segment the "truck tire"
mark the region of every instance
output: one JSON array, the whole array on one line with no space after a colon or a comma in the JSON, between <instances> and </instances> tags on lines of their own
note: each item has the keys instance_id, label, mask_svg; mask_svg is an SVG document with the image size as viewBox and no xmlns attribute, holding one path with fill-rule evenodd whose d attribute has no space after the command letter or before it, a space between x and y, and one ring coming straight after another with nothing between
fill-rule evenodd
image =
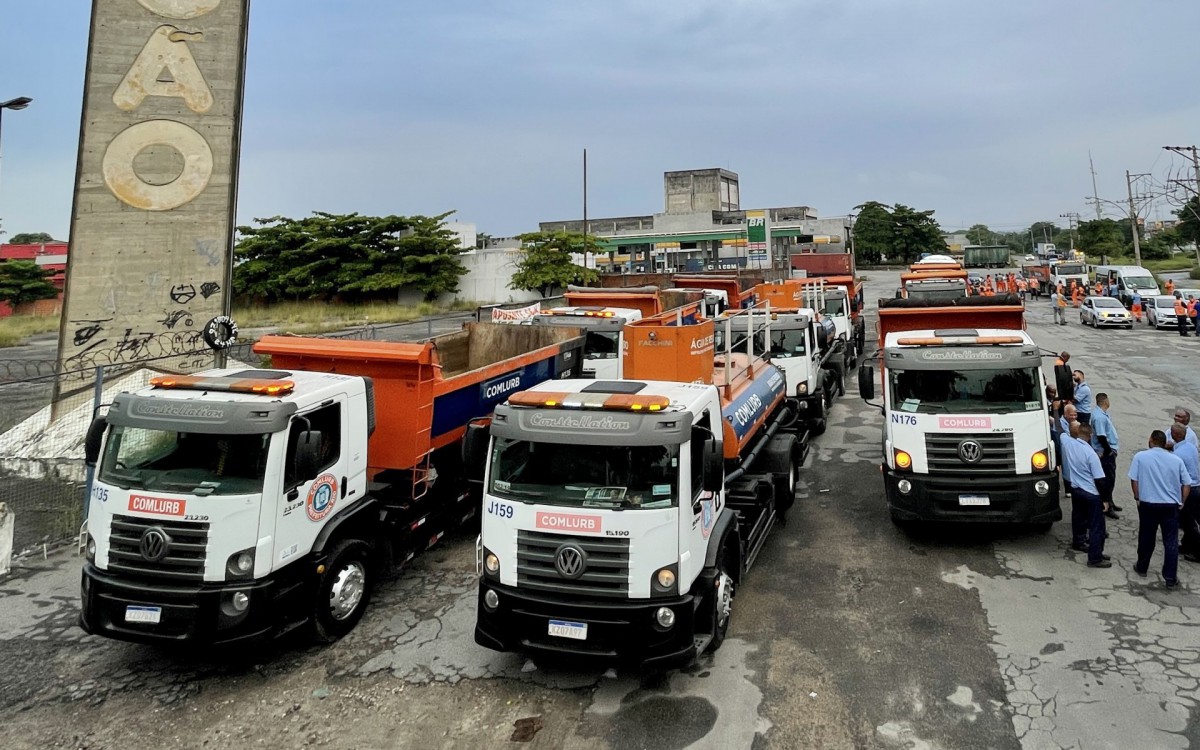
<instances>
[{"instance_id":1,"label":"truck tire","mask_svg":"<svg viewBox=\"0 0 1200 750\"><path fill-rule=\"evenodd\" d=\"M350 632L362 617L370 597L373 573L370 551L366 543L357 539L346 539L336 543L331 552L324 572L320 575L316 589L310 626L312 641L321 644L333 643Z\"/></svg>"},{"instance_id":2,"label":"truck tire","mask_svg":"<svg viewBox=\"0 0 1200 750\"><path fill-rule=\"evenodd\" d=\"M797 465L798 449L798 441L795 435L776 435L771 441L757 466L761 470L772 474L775 490L775 505L782 519L794 504L798 475Z\"/></svg>"},{"instance_id":3,"label":"truck tire","mask_svg":"<svg viewBox=\"0 0 1200 750\"><path fill-rule=\"evenodd\" d=\"M712 638L708 646L707 652L715 652L723 643L727 636L732 615L734 592L735 586L733 578L729 573L728 558L729 552L727 547L720 553L716 568L716 584L712 593Z\"/></svg>"}]
</instances>

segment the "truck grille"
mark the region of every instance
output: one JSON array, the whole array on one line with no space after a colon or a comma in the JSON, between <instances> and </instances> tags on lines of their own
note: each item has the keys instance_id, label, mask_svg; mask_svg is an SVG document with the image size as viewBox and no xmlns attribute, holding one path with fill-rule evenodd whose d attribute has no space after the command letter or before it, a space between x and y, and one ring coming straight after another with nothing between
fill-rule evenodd
<instances>
[{"instance_id":1,"label":"truck grille","mask_svg":"<svg viewBox=\"0 0 1200 750\"><path fill-rule=\"evenodd\" d=\"M518 536L517 569L518 585L527 589L572 595L624 598L628 596L629 554L629 539L585 538L520 530ZM587 556L586 569L577 579L563 577L556 568L555 562L559 547L570 542L582 549Z\"/></svg>"},{"instance_id":2,"label":"truck grille","mask_svg":"<svg viewBox=\"0 0 1200 750\"><path fill-rule=\"evenodd\" d=\"M203 581L205 557L209 523L188 523L172 520L154 519L116 515L111 524L109 570L135 576L194 581ZM142 553L141 544L143 535L148 529L156 527L162 530L169 539L164 557L157 560L149 560Z\"/></svg>"},{"instance_id":3,"label":"truck grille","mask_svg":"<svg viewBox=\"0 0 1200 750\"><path fill-rule=\"evenodd\" d=\"M984 476L1013 475L1016 469L1014 438L1011 433L930 433L925 436L929 470L931 474L937 473L970 476ZM981 449L981 458L975 463L966 462L960 456L959 446L967 441L978 443Z\"/></svg>"}]
</instances>

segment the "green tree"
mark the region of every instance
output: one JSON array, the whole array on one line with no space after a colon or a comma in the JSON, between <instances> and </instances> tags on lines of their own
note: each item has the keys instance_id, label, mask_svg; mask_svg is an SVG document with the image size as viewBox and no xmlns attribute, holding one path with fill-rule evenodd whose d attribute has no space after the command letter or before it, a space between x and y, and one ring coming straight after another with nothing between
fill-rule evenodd
<instances>
[{"instance_id":1,"label":"green tree","mask_svg":"<svg viewBox=\"0 0 1200 750\"><path fill-rule=\"evenodd\" d=\"M557 289L565 288L568 284L585 284L598 280L598 273L593 269L586 268L573 262L572 254L595 254L603 251L594 236L580 233L559 231L561 232L537 232L522 234L518 238L521 242L521 256L516 262L516 269L509 284L510 288L528 291L538 291L544 298L549 296Z\"/></svg>"},{"instance_id":2,"label":"green tree","mask_svg":"<svg viewBox=\"0 0 1200 750\"><path fill-rule=\"evenodd\" d=\"M888 207L876 201L869 201L854 208L858 213L853 226L853 244L857 262L872 265L880 263L884 256L890 256L892 249L892 230L893 226L891 213Z\"/></svg>"},{"instance_id":3,"label":"green tree","mask_svg":"<svg viewBox=\"0 0 1200 750\"><path fill-rule=\"evenodd\" d=\"M1179 247L1184 244L1184 239L1175 227L1157 232L1147 239L1142 240L1140 248L1143 260L1158 260L1170 258Z\"/></svg>"},{"instance_id":4,"label":"green tree","mask_svg":"<svg viewBox=\"0 0 1200 750\"><path fill-rule=\"evenodd\" d=\"M1081 222L1078 227L1079 248L1083 250L1089 255L1101 258L1102 262L1107 262L1114 257L1118 257L1124 254L1124 242L1125 232L1120 223L1112 219L1105 218Z\"/></svg>"},{"instance_id":5,"label":"green tree","mask_svg":"<svg viewBox=\"0 0 1200 750\"><path fill-rule=\"evenodd\" d=\"M1177 228L1180 237L1186 242L1194 243L1200 248L1200 197L1194 196L1175 212L1180 221Z\"/></svg>"},{"instance_id":6,"label":"green tree","mask_svg":"<svg viewBox=\"0 0 1200 750\"><path fill-rule=\"evenodd\" d=\"M965 231L965 235L972 244L977 245L989 245L993 244L996 238L994 233L984 224L975 224Z\"/></svg>"},{"instance_id":7,"label":"green tree","mask_svg":"<svg viewBox=\"0 0 1200 750\"><path fill-rule=\"evenodd\" d=\"M892 252L889 257L894 255L906 263L910 263L918 259L923 252L941 253L945 251L945 243L942 230L933 216L934 210L920 211L902 204L896 204L891 213L893 225Z\"/></svg>"},{"instance_id":8,"label":"green tree","mask_svg":"<svg viewBox=\"0 0 1200 750\"><path fill-rule=\"evenodd\" d=\"M433 217L369 216L315 212L312 216L299 219L276 217L254 220L258 227L238 227L239 241L235 249L234 292L273 301L314 299L327 300L339 295L362 298L388 293L398 295L405 288L417 288L427 300L458 289L458 279L464 272L456 236L444 226L449 213Z\"/></svg>"},{"instance_id":9,"label":"green tree","mask_svg":"<svg viewBox=\"0 0 1200 750\"><path fill-rule=\"evenodd\" d=\"M53 238L50 234L42 232L35 232L33 233L19 233L11 237L9 241L12 244L39 244L43 243L54 242Z\"/></svg>"},{"instance_id":10,"label":"green tree","mask_svg":"<svg viewBox=\"0 0 1200 750\"><path fill-rule=\"evenodd\" d=\"M58 295L58 290L50 281L51 274L33 261L16 260L0 261L0 300L16 304L54 298Z\"/></svg>"}]
</instances>

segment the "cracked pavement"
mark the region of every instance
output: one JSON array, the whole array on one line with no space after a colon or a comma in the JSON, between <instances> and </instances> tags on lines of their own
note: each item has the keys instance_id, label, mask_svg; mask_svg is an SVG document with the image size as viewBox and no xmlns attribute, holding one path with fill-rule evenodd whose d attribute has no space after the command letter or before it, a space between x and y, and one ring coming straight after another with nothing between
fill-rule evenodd
<instances>
[{"instance_id":1,"label":"cracked pavement","mask_svg":"<svg viewBox=\"0 0 1200 750\"><path fill-rule=\"evenodd\" d=\"M288 641L238 652L210 653L149 648L86 636L75 626L80 560L69 553L25 559L0 585L0 733L7 748L238 747L434 748L497 747L508 744L516 721L540 716L541 726L527 746L538 748L833 748L921 750L964 748L1200 748L1200 567L1181 561L1179 591L1163 589L1160 549L1145 580L1131 573L1137 521L1133 511L1109 525L1113 569L1087 569L1082 554L1071 551L1066 521L1045 535L1018 529L934 528L900 532L889 522L878 477L881 417L855 397L852 385L810 454L789 523L776 529L737 595L731 637L720 651L686 670L655 675L532 661L474 645L474 538L461 531L377 587L371 607L354 633L327 649L308 648ZM1196 406L1183 396L1200 391L1199 341L1140 329L1130 332L1051 327L1048 304L1029 311L1030 333L1047 349L1068 348L1096 390L1110 392L1122 444L1119 477L1151 429L1164 427L1175 404ZM898 275L868 272L867 300L889 295ZM1117 482L1118 502L1132 511L1127 481Z\"/></svg>"}]
</instances>

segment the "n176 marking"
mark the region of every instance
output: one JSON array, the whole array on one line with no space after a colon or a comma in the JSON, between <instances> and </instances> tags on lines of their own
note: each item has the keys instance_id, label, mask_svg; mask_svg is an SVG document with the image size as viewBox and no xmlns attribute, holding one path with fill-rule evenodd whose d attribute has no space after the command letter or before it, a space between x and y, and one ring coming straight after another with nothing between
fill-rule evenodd
<instances>
[{"instance_id":1,"label":"n176 marking","mask_svg":"<svg viewBox=\"0 0 1200 750\"><path fill-rule=\"evenodd\" d=\"M893 423L904 424L915 426L917 425L917 419L915 415L901 414L891 414L891 420Z\"/></svg>"}]
</instances>

